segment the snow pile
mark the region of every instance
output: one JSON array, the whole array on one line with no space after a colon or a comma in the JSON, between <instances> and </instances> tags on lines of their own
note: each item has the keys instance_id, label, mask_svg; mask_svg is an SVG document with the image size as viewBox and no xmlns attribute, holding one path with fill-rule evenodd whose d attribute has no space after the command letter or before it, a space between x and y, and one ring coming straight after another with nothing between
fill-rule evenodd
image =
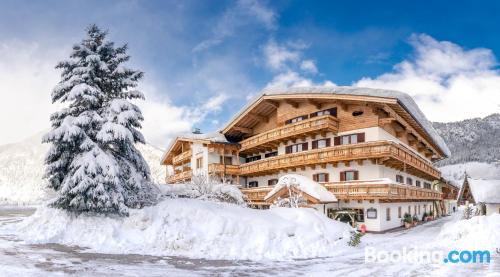
<instances>
[{"instance_id":1,"label":"snow pile","mask_svg":"<svg viewBox=\"0 0 500 277\"><path fill-rule=\"evenodd\" d=\"M253 260L281 260L331 256L346 249L352 228L347 224L332 220L312 209L300 208L301 209L279 208L267 210L250 209L230 204L221 204L205 201L178 198L164 200L157 205L139 210L130 209L130 216L125 218L115 218L88 215L72 216L61 210L43 207L16 227L25 243L57 243L89 248L100 253L129 253L159 255L177 255L195 258Z\"/></svg>"},{"instance_id":2,"label":"snow pile","mask_svg":"<svg viewBox=\"0 0 500 277\"><path fill-rule=\"evenodd\" d=\"M500 214L493 214L489 216L475 216L468 220L461 220L448 223L443 226L435 241L446 246L452 247L459 249L491 249L500 245Z\"/></svg>"},{"instance_id":3,"label":"snow pile","mask_svg":"<svg viewBox=\"0 0 500 277\"><path fill-rule=\"evenodd\" d=\"M243 193L241 191L237 186L233 185L210 181L209 182L184 184L174 184L160 185L159 187L162 194L168 197L192 198L202 200L231 203L241 205L246 205Z\"/></svg>"},{"instance_id":4,"label":"snow pile","mask_svg":"<svg viewBox=\"0 0 500 277\"><path fill-rule=\"evenodd\" d=\"M486 203L500 203L500 180L487 180L469 179L470 188L473 195L474 199L477 203L481 202Z\"/></svg>"},{"instance_id":5,"label":"snow pile","mask_svg":"<svg viewBox=\"0 0 500 277\"><path fill-rule=\"evenodd\" d=\"M44 158L49 148L49 144L41 144L42 137L46 132L44 131L36 134L18 143L8 144L0 146L0 205L34 205L39 204L51 196L51 192L44 189L46 184L43 179L44 169ZM160 165L160 159L163 153L162 150L148 144L144 145L138 143L137 147L150 167L152 180L158 183L164 182L165 176L165 166Z\"/></svg>"},{"instance_id":6,"label":"snow pile","mask_svg":"<svg viewBox=\"0 0 500 277\"><path fill-rule=\"evenodd\" d=\"M292 185L297 185L297 188L307 194L315 198L320 202L337 202L336 197L331 193L322 185L304 176L296 174L288 174L279 178L278 182L270 192L266 195L265 199L269 199L271 197L279 191L284 187Z\"/></svg>"}]
</instances>

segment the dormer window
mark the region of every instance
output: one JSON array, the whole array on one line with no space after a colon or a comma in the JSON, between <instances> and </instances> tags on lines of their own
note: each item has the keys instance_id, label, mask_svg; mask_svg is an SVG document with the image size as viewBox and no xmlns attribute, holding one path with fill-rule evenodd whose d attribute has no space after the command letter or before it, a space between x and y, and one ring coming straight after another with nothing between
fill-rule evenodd
<instances>
[{"instance_id":1,"label":"dormer window","mask_svg":"<svg viewBox=\"0 0 500 277\"><path fill-rule=\"evenodd\" d=\"M311 119L313 117L326 115L330 115L336 117L337 115L337 108L331 108L329 109L323 110L312 113L310 115Z\"/></svg>"},{"instance_id":2,"label":"dormer window","mask_svg":"<svg viewBox=\"0 0 500 277\"><path fill-rule=\"evenodd\" d=\"M285 124L291 124L301 121L308 119L308 115L303 115L301 116L300 116L290 119L285 122Z\"/></svg>"}]
</instances>

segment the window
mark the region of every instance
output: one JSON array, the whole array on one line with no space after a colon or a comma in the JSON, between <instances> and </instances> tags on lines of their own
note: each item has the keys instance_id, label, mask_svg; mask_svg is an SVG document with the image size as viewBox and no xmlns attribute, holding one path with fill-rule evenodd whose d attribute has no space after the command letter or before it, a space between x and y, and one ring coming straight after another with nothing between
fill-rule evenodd
<instances>
[{"instance_id":1,"label":"window","mask_svg":"<svg viewBox=\"0 0 500 277\"><path fill-rule=\"evenodd\" d=\"M425 204L423 205L424 209L425 214L427 211L427 205Z\"/></svg>"},{"instance_id":2,"label":"window","mask_svg":"<svg viewBox=\"0 0 500 277\"><path fill-rule=\"evenodd\" d=\"M340 181L347 181L358 180L359 178L359 173L358 171L350 170L352 171L348 171L340 172Z\"/></svg>"},{"instance_id":3,"label":"window","mask_svg":"<svg viewBox=\"0 0 500 277\"><path fill-rule=\"evenodd\" d=\"M414 209L414 214L417 214L417 207L415 204Z\"/></svg>"},{"instance_id":4,"label":"window","mask_svg":"<svg viewBox=\"0 0 500 277\"><path fill-rule=\"evenodd\" d=\"M268 180L268 186L274 186L278 183L278 179L272 179Z\"/></svg>"},{"instance_id":5,"label":"window","mask_svg":"<svg viewBox=\"0 0 500 277\"><path fill-rule=\"evenodd\" d=\"M329 138L325 139L321 139L313 141L312 142L312 149L319 149L327 147L331 146L330 145L331 139Z\"/></svg>"},{"instance_id":6,"label":"window","mask_svg":"<svg viewBox=\"0 0 500 277\"><path fill-rule=\"evenodd\" d=\"M232 157L220 156L220 164L232 165Z\"/></svg>"},{"instance_id":7,"label":"window","mask_svg":"<svg viewBox=\"0 0 500 277\"><path fill-rule=\"evenodd\" d=\"M316 116L331 115L335 117L337 116L337 108L331 108L329 109L323 110L312 113L310 115L311 118Z\"/></svg>"},{"instance_id":8,"label":"window","mask_svg":"<svg viewBox=\"0 0 500 277\"><path fill-rule=\"evenodd\" d=\"M329 174L327 173L320 173L316 174L313 174L313 180L316 182L328 182L329 180Z\"/></svg>"},{"instance_id":9,"label":"window","mask_svg":"<svg viewBox=\"0 0 500 277\"><path fill-rule=\"evenodd\" d=\"M391 208L386 208L386 221L390 221L391 220L390 209Z\"/></svg>"},{"instance_id":10,"label":"window","mask_svg":"<svg viewBox=\"0 0 500 277\"><path fill-rule=\"evenodd\" d=\"M364 112L362 111L354 111L353 113L352 111L352 116L354 116L354 117L363 115Z\"/></svg>"},{"instance_id":11,"label":"window","mask_svg":"<svg viewBox=\"0 0 500 277\"><path fill-rule=\"evenodd\" d=\"M258 182L256 181L252 181L248 183L248 187L250 188L254 187L258 187Z\"/></svg>"},{"instance_id":12,"label":"window","mask_svg":"<svg viewBox=\"0 0 500 277\"><path fill-rule=\"evenodd\" d=\"M408 206L408 214L412 215L411 214L411 206Z\"/></svg>"},{"instance_id":13,"label":"window","mask_svg":"<svg viewBox=\"0 0 500 277\"><path fill-rule=\"evenodd\" d=\"M431 189L431 184L427 182L424 182L424 188L429 189Z\"/></svg>"},{"instance_id":14,"label":"window","mask_svg":"<svg viewBox=\"0 0 500 277\"><path fill-rule=\"evenodd\" d=\"M334 145L342 145L360 143L365 142L365 133L356 133L358 134L354 134L339 136L334 138Z\"/></svg>"},{"instance_id":15,"label":"window","mask_svg":"<svg viewBox=\"0 0 500 277\"><path fill-rule=\"evenodd\" d=\"M364 210L362 209L353 209L356 213L356 221L359 222L364 222Z\"/></svg>"},{"instance_id":16,"label":"window","mask_svg":"<svg viewBox=\"0 0 500 277\"><path fill-rule=\"evenodd\" d=\"M278 152L276 151L268 153L265 154L265 158L277 156L278 154Z\"/></svg>"},{"instance_id":17,"label":"window","mask_svg":"<svg viewBox=\"0 0 500 277\"><path fill-rule=\"evenodd\" d=\"M299 116L285 121L285 124L290 124L295 123L306 119L309 117L306 115L301 115L303 116Z\"/></svg>"},{"instance_id":18,"label":"window","mask_svg":"<svg viewBox=\"0 0 500 277\"><path fill-rule=\"evenodd\" d=\"M305 143L301 143L292 145L286 146L285 150L286 154L299 152L308 150L308 144L306 141Z\"/></svg>"},{"instance_id":19,"label":"window","mask_svg":"<svg viewBox=\"0 0 500 277\"><path fill-rule=\"evenodd\" d=\"M415 182L417 187L421 187L421 181L418 180Z\"/></svg>"},{"instance_id":20,"label":"window","mask_svg":"<svg viewBox=\"0 0 500 277\"><path fill-rule=\"evenodd\" d=\"M402 218L402 207L398 207L398 218Z\"/></svg>"},{"instance_id":21,"label":"window","mask_svg":"<svg viewBox=\"0 0 500 277\"><path fill-rule=\"evenodd\" d=\"M396 182L400 183L404 183L404 177L401 175L396 175Z\"/></svg>"},{"instance_id":22,"label":"window","mask_svg":"<svg viewBox=\"0 0 500 277\"><path fill-rule=\"evenodd\" d=\"M200 157L196 159L196 167L197 169L201 169L203 166L203 159L204 158Z\"/></svg>"},{"instance_id":23,"label":"window","mask_svg":"<svg viewBox=\"0 0 500 277\"><path fill-rule=\"evenodd\" d=\"M421 214L421 207L422 206L418 205L418 214Z\"/></svg>"},{"instance_id":24,"label":"window","mask_svg":"<svg viewBox=\"0 0 500 277\"><path fill-rule=\"evenodd\" d=\"M247 163L259 160L261 159L261 156L259 155L256 156L248 157L245 159Z\"/></svg>"},{"instance_id":25,"label":"window","mask_svg":"<svg viewBox=\"0 0 500 277\"><path fill-rule=\"evenodd\" d=\"M409 177L407 177L406 182L407 185L413 185L413 179Z\"/></svg>"}]
</instances>

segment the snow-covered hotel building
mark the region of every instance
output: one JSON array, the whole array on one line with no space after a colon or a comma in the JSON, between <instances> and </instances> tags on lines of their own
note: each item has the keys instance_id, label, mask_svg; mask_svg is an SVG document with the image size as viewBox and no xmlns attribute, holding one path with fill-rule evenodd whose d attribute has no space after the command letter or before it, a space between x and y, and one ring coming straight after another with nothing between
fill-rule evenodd
<instances>
[{"instance_id":1,"label":"snow-covered hotel building","mask_svg":"<svg viewBox=\"0 0 500 277\"><path fill-rule=\"evenodd\" d=\"M162 160L162 164L173 167L173 173L167 176L167 183L171 184L188 181L193 174L202 173L228 180L239 186L247 196L250 204L256 207L266 207L272 204L265 197L281 176L291 173L303 175L321 184L337 198L338 202L326 203L312 197L308 197L308 204L329 215L341 210L347 210L355 216L358 225L364 224L371 231L382 231L402 226L401 220L404 213L417 214L420 219L423 213L438 208L442 199L442 193L433 189L431 184L442 176L433 163L450 155L448 148L410 96L400 92L376 89L345 87L302 87L298 88L264 90L261 95L247 105L227 123L221 131L215 134L192 134L179 137L171 143Z\"/></svg>"}]
</instances>

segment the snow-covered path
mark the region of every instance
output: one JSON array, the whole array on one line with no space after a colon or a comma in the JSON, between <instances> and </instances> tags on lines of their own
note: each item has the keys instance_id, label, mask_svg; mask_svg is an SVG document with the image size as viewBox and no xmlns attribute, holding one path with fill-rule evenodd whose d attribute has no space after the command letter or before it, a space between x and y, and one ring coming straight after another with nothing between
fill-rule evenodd
<instances>
[{"instance_id":1,"label":"snow-covered path","mask_svg":"<svg viewBox=\"0 0 500 277\"><path fill-rule=\"evenodd\" d=\"M499 254L492 255L492 263L488 265L415 264L389 263L364 263L364 247L373 247L377 249L388 250L416 247L422 247L439 248L426 242L433 241L444 223L451 221L457 218L448 217L411 229L382 235L370 234L363 237L363 247L348 250L333 257L321 259L298 260L287 262L214 261L173 257L164 257L137 255L116 255L85 252L78 248L54 244L28 245L21 242L15 234L7 232L5 227L21 220L33 212L33 209L0 209L0 276L44 276L51 275L64 276L68 275L81 276L212 276L296 276L300 275L313 276L450 276L500 276Z\"/></svg>"}]
</instances>

